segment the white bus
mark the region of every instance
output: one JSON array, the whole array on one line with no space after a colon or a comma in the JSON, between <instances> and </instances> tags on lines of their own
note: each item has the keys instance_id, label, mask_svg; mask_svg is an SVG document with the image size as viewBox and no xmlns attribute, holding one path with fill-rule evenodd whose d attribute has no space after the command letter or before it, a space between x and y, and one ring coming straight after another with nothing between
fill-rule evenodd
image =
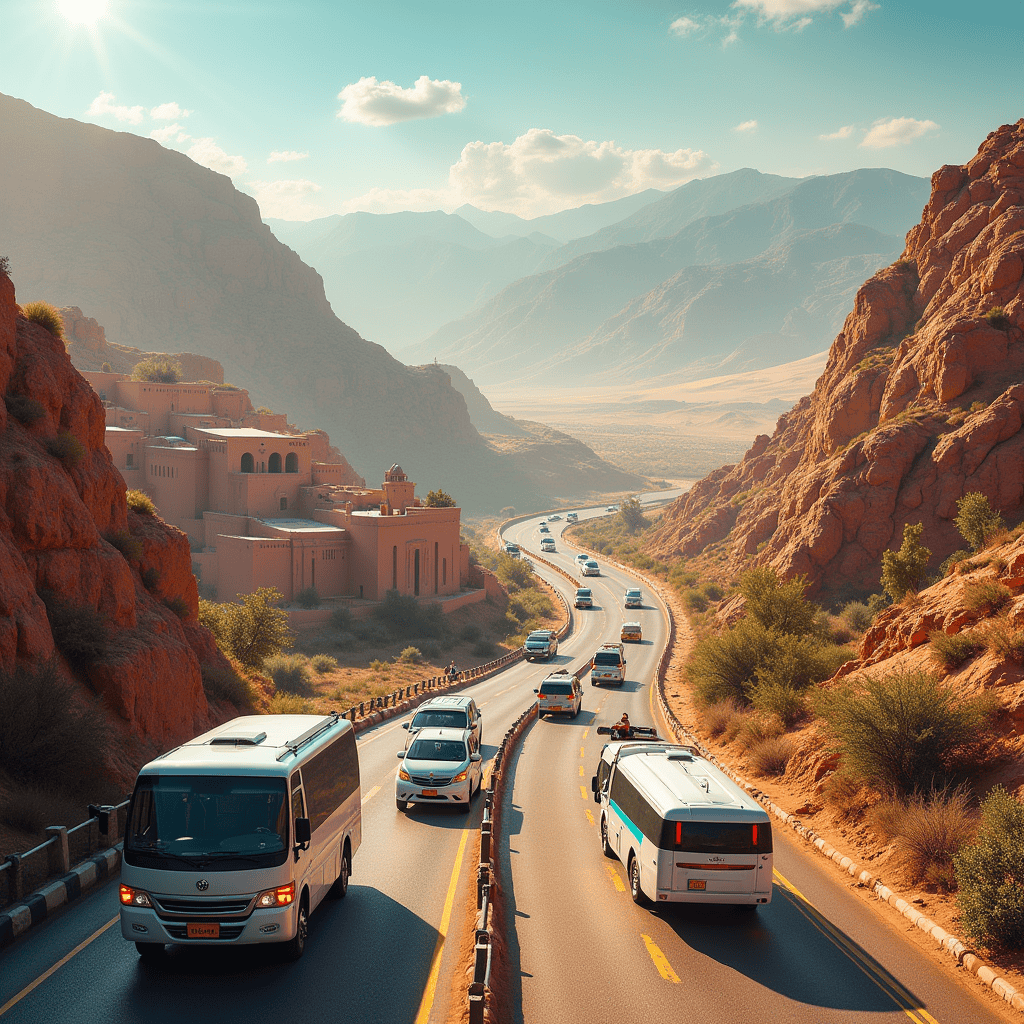
<instances>
[{"instance_id":1,"label":"white bus","mask_svg":"<svg viewBox=\"0 0 1024 1024\"><path fill-rule=\"evenodd\" d=\"M146 959L163 953L166 944L219 946L284 942L286 956L297 960L305 950L309 915L325 897L344 898L361 834L361 802L358 758L352 723L334 714L325 717L312 715L249 716L230 721L153 760L141 769L128 810L119 895L121 932Z\"/></svg>"},{"instance_id":2,"label":"white bus","mask_svg":"<svg viewBox=\"0 0 1024 1024\"><path fill-rule=\"evenodd\" d=\"M691 747L652 741L606 743L591 784L595 801L600 804L600 835L604 855L618 858L626 866L632 898L639 905L664 902L733 904L753 909L771 901L773 857L771 822L766 810Z\"/></svg>"}]
</instances>

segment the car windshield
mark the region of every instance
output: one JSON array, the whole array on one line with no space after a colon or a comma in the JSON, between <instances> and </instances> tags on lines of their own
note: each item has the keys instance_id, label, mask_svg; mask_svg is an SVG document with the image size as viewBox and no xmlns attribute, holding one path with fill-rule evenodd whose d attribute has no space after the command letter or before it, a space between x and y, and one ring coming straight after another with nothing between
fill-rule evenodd
<instances>
[{"instance_id":1,"label":"car windshield","mask_svg":"<svg viewBox=\"0 0 1024 1024\"><path fill-rule=\"evenodd\" d=\"M597 568L598 564L596 561L590 560L585 563L587 568Z\"/></svg>"},{"instance_id":2,"label":"car windshield","mask_svg":"<svg viewBox=\"0 0 1024 1024\"><path fill-rule=\"evenodd\" d=\"M632 589L626 591L626 596L632 598L639 597L641 593L639 589Z\"/></svg>"},{"instance_id":3,"label":"car windshield","mask_svg":"<svg viewBox=\"0 0 1024 1024\"><path fill-rule=\"evenodd\" d=\"M148 775L139 778L132 800L125 838L125 858L132 865L186 870L280 865L287 856L288 820L285 778Z\"/></svg>"},{"instance_id":4,"label":"car windshield","mask_svg":"<svg viewBox=\"0 0 1024 1024\"><path fill-rule=\"evenodd\" d=\"M452 709L454 710L422 710L415 715L410 727L414 729L429 728L467 728L467 713L463 710Z\"/></svg>"},{"instance_id":5,"label":"car windshield","mask_svg":"<svg viewBox=\"0 0 1024 1024\"><path fill-rule=\"evenodd\" d=\"M592 593L590 589L578 589L576 595L577 597L584 598L588 598L592 596Z\"/></svg>"},{"instance_id":6,"label":"car windshield","mask_svg":"<svg viewBox=\"0 0 1024 1024\"><path fill-rule=\"evenodd\" d=\"M530 640L540 640L547 641L550 635L547 631L535 631L530 633L527 639Z\"/></svg>"},{"instance_id":7,"label":"car windshield","mask_svg":"<svg viewBox=\"0 0 1024 1024\"><path fill-rule=\"evenodd\" d=\"M553 682L544 682L541 687L541 693L545 695L567 695L572 693L572 688L571 683Z\"/></svg>"},{"instance_id":8,"label":"car windshield","mask_svg":"<svg viewBox=\"0 0 1024 1024\"><path fill-rule=\"evenodd\" d=\"M407 756L409 760L429 760L438 761L461 762L467 759L466 748L464 742L457 740L437 740L417 739L410 747Z\"/></svg>"},{"instance_id":9,"label":"car windshield","mask_svg":"<svg viewBox=\"0 0 1024 1024\"><path fill-rule=\"evenodd\" d=\"M612 651L601 651L595 654L594 661L594 665L605 666L619 666L621 658L618 652Z\"/></svg>"}]
</instances>

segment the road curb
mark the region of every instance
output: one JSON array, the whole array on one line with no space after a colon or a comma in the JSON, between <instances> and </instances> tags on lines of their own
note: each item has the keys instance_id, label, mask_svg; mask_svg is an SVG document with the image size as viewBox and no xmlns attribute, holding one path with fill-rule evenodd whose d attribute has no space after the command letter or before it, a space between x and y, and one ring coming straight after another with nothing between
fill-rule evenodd
<instances>
[{"instance_id":1,"label":"road curb","mask_svg":"<svg viewBox=\"0 0 1024 1024\"><path fill-rule=\"evenodd\" d=\"M6 946L44 920L62 906L75 900L99 883L112 876L120 865L121 853L120 848L114 847L98 853L79 864L61 878L49 883L22 902L0 911L0 948Z\"/></svg>"}]
</instances>

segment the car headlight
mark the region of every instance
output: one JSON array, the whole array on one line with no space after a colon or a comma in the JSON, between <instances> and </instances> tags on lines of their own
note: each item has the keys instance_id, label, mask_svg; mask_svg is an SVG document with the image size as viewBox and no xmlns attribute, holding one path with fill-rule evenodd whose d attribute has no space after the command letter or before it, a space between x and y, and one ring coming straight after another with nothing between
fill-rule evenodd
<instances>
[{"instance_id":1,"label":"car headlight","mask_svg":"<svg viewBox=\"0 0 1024 1024\"><path fill-rule=\"evenodd\" d=\"M452 779L452 783L457 783L461 782L466 781L468 775L468 767Z\"/></svg>"},{"instance_id":2,"label":"car headlight","mask_svg":"<svg viewBox=\"0 0 1024 1024\"><path fill-rule=\"evenodd\" d=\"M409 774L404 767L399 767L398 774L398 778L399 780L408 782L411 781Z\"/></svg>"},{"instance_id":3,"label":"car headlight","mask_svg":"<svg viewBox=\"0 0 1024 1024\"><path fill-rule=\"evenodd\" d=\"M123 884L119 885L119 897L122 905L138 907L152 907L152 903L149 895L144 891L132 888Z\"/></svg>"}]
</instances>

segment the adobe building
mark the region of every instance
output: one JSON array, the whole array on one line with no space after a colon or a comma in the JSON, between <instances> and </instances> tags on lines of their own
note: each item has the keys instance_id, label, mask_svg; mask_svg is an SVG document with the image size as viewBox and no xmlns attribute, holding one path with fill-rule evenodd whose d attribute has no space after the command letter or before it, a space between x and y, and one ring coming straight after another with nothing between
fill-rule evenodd
<instances>
[{"instance_id":1,"label":"adobe building","mask_svg":"<svg viewBox=\"0 0 1024 1024\"><path fill-rule=\"evenodd\" d=\"M469 576L468 549L460 543L460 508L425 508L414 495L415 486L397 464L387 471L381 488L368 488L345 462L323 462L313 456L329 448L322 432L288 433L285 415L253 412L247 391L199 382L171 384L134 381L119 373L83 372L106 406L106 443L128 487L147 492L165 520L188 534L193 552L193 572L223 601L264 586L276 587L289 601L302 591L313 587L321 598L350 597L379 601L388 589L419 597L456 595Z\"/></svg>"}]
</instances>

